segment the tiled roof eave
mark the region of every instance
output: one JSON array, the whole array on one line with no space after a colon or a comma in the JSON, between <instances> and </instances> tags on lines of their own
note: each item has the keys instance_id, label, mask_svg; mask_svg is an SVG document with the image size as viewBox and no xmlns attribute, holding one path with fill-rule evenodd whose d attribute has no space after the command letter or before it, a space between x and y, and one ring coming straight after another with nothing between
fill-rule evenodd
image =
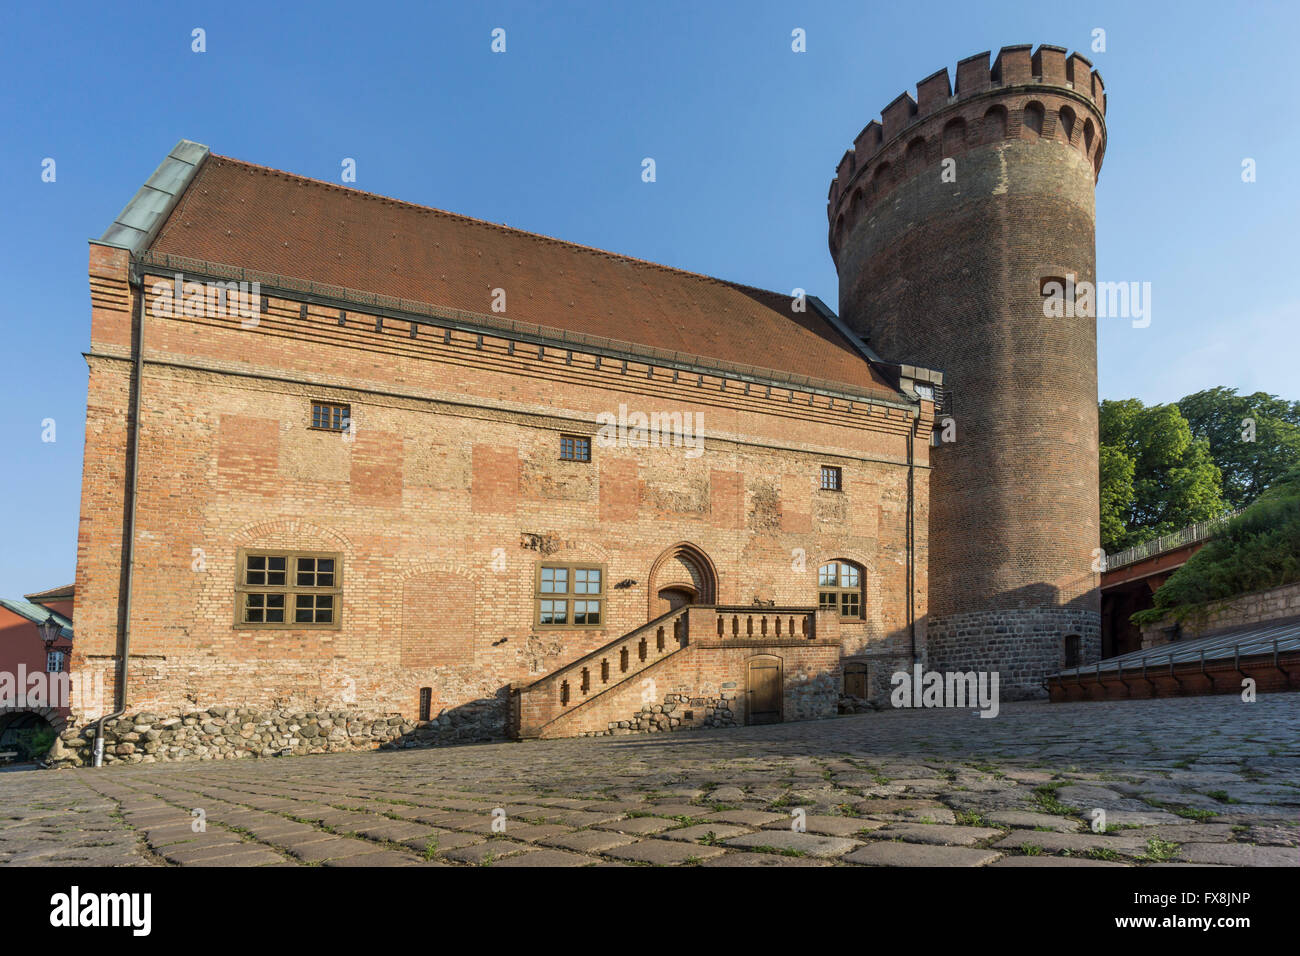
<instances>
[{"instance_id":1,"label":"tiled roof eave","mask_svg":"<svg viewBox=\"0 0 1300 956\"><path fill-rule=\"evenodd\" d=\"M764 367L744 365L681 351L670 351L621 340L436 305L189 257L149 251L133 256L133 268L141 275L163 269L168 276L178 273L187 279L258 282L264 295L435 326L497 336L538 345L598 354L618 360L628 359L699 374L707 374L854 401L902 409L915 415L918 405L893 389L867 389L848 383L825 380Z\"/></svg>"}]
</instances>

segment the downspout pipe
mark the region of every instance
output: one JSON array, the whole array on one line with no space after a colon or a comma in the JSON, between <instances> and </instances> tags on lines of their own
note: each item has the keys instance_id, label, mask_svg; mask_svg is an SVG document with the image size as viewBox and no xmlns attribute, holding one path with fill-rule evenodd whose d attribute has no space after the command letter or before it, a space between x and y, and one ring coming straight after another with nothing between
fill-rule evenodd
<instances>
[{"instance_id":1,"label":"downspout pipe","mask_svg":"<svg viewBox=\"0 0 1300 956\"><path fill-rule=\"evenodd\" d=\"M131 632L131 619L135 557L135 528L136 522L144 358L143 353L145 322L145 298L143 280L136 265L132 263L128 282L137 299L137 328L133 340L134 386L131 415L132 431L129 465L129 502L123 537L125 577L119 598L124 608L120 657L115 659L119 676L117 684L114 712L102 716L97 720L93 748L93 767L102 767L104 743L103 731L104 723L125 713L128 702L128 668Z\"/></svg>"},{"instance_id":2,"label":"downspout pipe","mask_svg":"<svg viewBox=\"0 0 1300 956\"><path fill-rule=\"evenodd\" d=\"M911 656L913 663L917 662L916 628L914 598L915 584L914 509L915 505L914 478L915 473L914 456L915 424L919 421L919 416L908 431L907 442L908 481L907 530L907 608Z\"/></svg>"}]
</instances>

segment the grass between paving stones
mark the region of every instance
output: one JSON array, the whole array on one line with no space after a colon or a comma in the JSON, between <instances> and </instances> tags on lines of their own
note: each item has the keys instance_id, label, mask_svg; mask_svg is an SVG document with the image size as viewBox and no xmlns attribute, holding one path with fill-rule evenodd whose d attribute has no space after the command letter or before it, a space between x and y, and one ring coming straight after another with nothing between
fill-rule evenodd
<instances>
[{"instance_id":1,"label":"grass between paving stones","mask_svg":"<svg viewBox=\"0 0 1300 956\"><path fill-rule=\"evenodd\" d=\"M1159 809L1166 810L1182 817L1200 822L1206 822L1219 815L1215 812L1183 805L1174 804L1149 798L1145 798L1148 804Z\"/></svg>"},{"instance_id":2,"label":"grass between paving stones","mask_svg":"<svg viewBox=\"0 0 1300 956\"><path fill-rule=\"evenodd\" d=\"M703 824L707 822L704 818L699 818L686 815L676 815L668 818L677 821L677 825L669 828L670 831Z\"/></svg>"},{"instance_id":3,"label":"grass between paving stones","mask_svg":"<svg viewBox=\"0 0 1300 956\"><path fill-rule=\"evenodd\" d=\"M779 849L769 845L760 845L752 848L752 852L791 857L803 857L807 855L804 851L793 848Z\"/></svg>"},{"instance_id":4,"label":"grass between paving stones","mask_svg":"<svg viewBox=\"0 0 1300 956\"><path fill-rule=\"evenodd\" d=\"M1222 803L1229 804L1240 804L1241 801L1232 797L1224 790L1216 790L1214 791L1207 791L1206 795Z\"/></svg>"},{"instance_id":5,"label":"grass between paving stones","mask_svg":"<svg viewBox=\"0 0 1300 956\"><path fill-rule=\"evenodd\" d=\"M439 844L439 840L437 836L433 836L426 841L424 850L422 854L424 860L429 861L435 858L438 851Z\"/></svg>"},{"instance_id":6,"label":"grass between paving stones","mask_svg":"<svg viewBox=\"0 0 1300 956\"><path fill-rule=\"evenodd\" d=\"M1146 841L1146 853L1138 858L1147 862L1165 862L1173 859L1181 844L1175 842L1167 841L1152 837Z\"/></svg>"},{"instance_id":7,"label":"grass between paving stones","mask_svg":"<svg viewBox=\"0 0 1300 956\"><path fill-rule=\"evenodd\" d=\"M1069 817L1078 817L1081 812L1078 808L1061 803L1056 794L1058 790L1070 783L1069 781L1054 781L1034 788L1033 793L1033 798L1038 807L1044 812L1053 815Z\"/></svg>"},{"instance_id":8,"label":"grass between paving stones","mask_svg":"<svg viewBox=\"0 0 1300 956\"><path fill-rule=\"evenodd\" d=\"M1032 844L1022 844L1019 849L1023 855L1030 856L1039 856L1043 854L1043 848L1040 846Z\"/></svg>"}]
</instances>

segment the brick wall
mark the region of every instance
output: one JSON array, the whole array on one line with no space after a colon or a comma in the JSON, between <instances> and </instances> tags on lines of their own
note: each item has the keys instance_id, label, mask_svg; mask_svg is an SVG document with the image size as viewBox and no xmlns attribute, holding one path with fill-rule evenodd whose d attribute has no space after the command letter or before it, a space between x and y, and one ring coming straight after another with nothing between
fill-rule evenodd
<instances>
[{"instance_id":1,"label":"brick wall","mask_svg":"<svg viewBox=\"0 0 1300 956\"><path fill-rule=\"evenodd\" d=\"M831 247L840 277L840 315L885 358L942 370L957 439L932 449L928 630L931 668L1001 667L1006 693L1042 694L1041 678L1052 670L1066 632L1084 636L1085 659L1095 659L1099 608L1098 576L1092 569L1099 542L1096 319L1045 317L1040 282L1045 277L1072 274L1080 281L1095 281L1094 188L1105 147L1104 94L1085 60L1053 48L1005 48L991 72L986 56L961 63L956 96L950 96L946 72L922 81L915 104L901 97L862 136L841 165L830 202Z\"/></svg>"},{"instance_id":2,"label":"brick wall","mask_svg":"<svg viewBox=\"0 0 1300 956\"><path fill-rule=\"evenodd\" d=\"M463 332L419 328L350 311L340 327L337 310L271 297L269 309L250 328L237 317L154 315L152 278L146 276L145 353L130 671L130 706L163 717L223 706L415 716L420 687L433 688L432 714L502 700L510 682L533 679L645 622L652 602L647 578L654 562L677 543L690 542L713 563L719 603L815 605L817 566L835 557L866 568L866 620L843 629L846 646L857 648L907 632L906 557L908 434L915 422L899 409L728 380L615 363ZM91 247L92 340L77 578L76 669L101 672L113 687L131 399L131 300L119 252ZM235 625L236 558L240 547L336 552L342 560L342 626L326 630L257 630ZM616 411L621 403L648 412L694 412L703 416L704 454L690 458L683 448L593 447L592 463L559 461L559 434L597 435L596 414ZM543 561L600 563L606 569L605 619L598 629L545 630L533 627L535 567ZM925 614L927 447L916 442L916 615ZM349 403L356 430L350 438L309 428L312 399ZM819 490L821 464L843 468L844 492Z\"/></svg>"}]
</instances>

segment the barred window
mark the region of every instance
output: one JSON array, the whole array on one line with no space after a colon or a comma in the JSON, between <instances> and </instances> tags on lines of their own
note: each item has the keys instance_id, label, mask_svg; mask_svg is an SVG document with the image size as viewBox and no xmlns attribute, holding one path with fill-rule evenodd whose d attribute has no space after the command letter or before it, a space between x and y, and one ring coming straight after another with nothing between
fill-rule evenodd
<instances>
[{"instance_id":1,"label":"barred window","mask_svg":"<svg viewBox=\"0 0 1300 956\"><path fill-rule=\"evenodd\" d=\"M596 627L602 624L603 584L604 576L602 567L589 565L541 565L538 569L536 585L537 610L535 623L540 627Z\"/></svg>"},{"instance_id":2,"label":"barred window","mask_svg":"<svg viewBox=\"0 0 1300 956\"><path fill-rule=\"evenodd\" d=\"M336 431L343 431L347 429L350 421L350 406L345 404L312 402L312 428Z\"/></svg>"},{"instance_id":3,"label":"barred window","mask_svg":"<svg viewBox=\"0 0 1300 956\"><path fill-rule=\"evenodd\" d=\"M589 462L591 458L591 442L589 437L565 435L561 437L561 449L560 456L561 460Z\"/></svg>"},{"instance_id":4,"label":"barred window","mask_svg":"<svg viewBox=\"0 0 1300 956\"><path fill-rule=\"evenodd\" d=\"M258 628L310 628L339 626L341 606L341 563L338 554L240 550L238 557L239 568L236 586L236 626Z\"/></svg>"},{"instance_id":5,"label":"barred window","mask_svg":"<svg viewBox=\"0 0 1300 956\"><path fill-rule=\"evenodd\" d=\"M821 490L841 491L843 487L842 482L842 473L840 467L826 466L821 466Z\"/></svg>"},{"instance_id":6,"label":"barred window","mask_svg":"<svg viewBox=\"0 0 1300 956\"><path fill-rule=\"evenodd\" d=\"M60 673L64 670L65 656L65 652L61 650L52 650L47 653L46 671L49 673Z\"/></svg>"},{"instance_id":7,"label":"barred window","mask_svg":"<svg viewBox=\"0 0 1300 956\"><path fill-rule=\"evenodd\" d=\"M848 561L833 561L820 567L818 573L819 607L825 609L838 609L841 619L861 619L863 615L863 575L861 567Z\"/></svg>"}]
</instances>

